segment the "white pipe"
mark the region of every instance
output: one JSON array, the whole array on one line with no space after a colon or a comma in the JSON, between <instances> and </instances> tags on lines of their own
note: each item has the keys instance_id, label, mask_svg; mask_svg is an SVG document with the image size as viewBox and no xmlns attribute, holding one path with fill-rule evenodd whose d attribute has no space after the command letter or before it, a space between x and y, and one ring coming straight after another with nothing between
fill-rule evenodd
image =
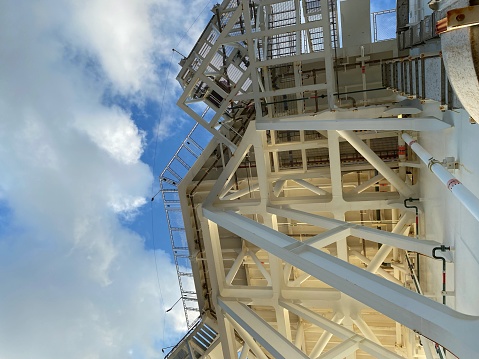
<instances>
[{"instance_id":1,"label":"white pipe","mask_svg":"<svg viewBox=\"0 0 479 359\"><path fill-rule=\"evenodd\" d=\"M470 191L457 179L453 176L428 152L420 145L411 136L405 133L401 136L405 141L417 155L430 169L439 179L467 209L479 222L479 199Z\"/></svg>"},{"instance_id":2,"label":"white pipe","mask_svg":"<svg viewBox=\"0 0 479 359\"><path fill-rule=\"evenodd\" d=\"M400 178L395 172L378 157L376 153L372 150L352 131L341 130L337 131L339 135L345 139L375 168L397 189L399 193L407 197L411 197L414 193L412 189L403 181Z\"/></svg>"}]
</instances>

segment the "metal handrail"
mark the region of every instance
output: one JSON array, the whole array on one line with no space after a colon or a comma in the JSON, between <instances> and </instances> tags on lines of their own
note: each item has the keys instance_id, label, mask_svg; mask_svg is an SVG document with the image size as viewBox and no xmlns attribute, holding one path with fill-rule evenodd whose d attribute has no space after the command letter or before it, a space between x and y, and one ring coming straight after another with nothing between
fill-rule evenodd
<instances>
[{"instance_id":1,"label":"metal handrail","mask_svg":"<svg viewBox=\"0 0 479 359\"><path fill-rule=\"evenodd\" d=\"M183 283L182 277L193 277L191 267L187 268L180 266L180 259L189 258L189 250L188 246L183 244L179 246L175 243L175 239L178 233L185 233L185 228L177 223L173 224L171 218L172 213L175 212L175 216L179 218L181 215L181 222L183 222L177 186L178 186L184 176L178 169L173 169L174 165L178 165L185 173L190 169L193 164L181 157L181 152L185 149L195 160L200 156L204 149L193 136L199 125L196 122L185 138L160 175L160 189L166 216L169 234L178 280L187 327L191 328L197 323L197 319L191 320L188 313L194 310L199 312L198 308L193 308L185 299L185 294L189 294L196 293L185 289ZM194 298L188 298L188 302L193 300L198 301ZM207 107L203 115L208 111Z\"/></svg>"}]
</instances>

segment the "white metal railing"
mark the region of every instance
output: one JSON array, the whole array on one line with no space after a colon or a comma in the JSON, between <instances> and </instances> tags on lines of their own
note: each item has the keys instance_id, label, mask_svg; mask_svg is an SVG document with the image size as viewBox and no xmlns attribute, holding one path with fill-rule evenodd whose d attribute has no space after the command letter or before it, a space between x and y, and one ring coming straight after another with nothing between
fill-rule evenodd
<instances>
[{"instance_id":1,"label":"white metal railing","mask_svg":"<svg viewBox=\"0 0 479 359\"><path fill-rule=\"evenodd\" d=\"M376 42L388 40L396 38L396 9L390 9L388 10L384 10L371 13L372 18L373 30L373 42Z\"/></svg>"},{"instance_id":2,"label":"white metal railing","mask_svg":"<svg viewBox=\"0 0 479 359\"><path fill-rule=\"evenodd\" d=\"M188 289L188 281L192 280L193 273L191 267L190 254L188 246L177 186L203 151L204 149L204 142L209 142L211 137L202 127L195 123L161 174L159 180L168 228L173 255L177 273L183 307L188 328L191 328L197 318L191 319L189 313L194 312L199 312L197 302L196 291Z\"/></svg>"}]
</instances>

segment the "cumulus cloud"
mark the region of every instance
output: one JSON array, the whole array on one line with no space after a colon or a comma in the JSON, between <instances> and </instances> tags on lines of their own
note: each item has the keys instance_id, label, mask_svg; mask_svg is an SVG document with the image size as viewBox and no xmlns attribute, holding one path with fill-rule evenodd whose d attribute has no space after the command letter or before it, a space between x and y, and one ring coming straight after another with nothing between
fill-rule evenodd
<instances>
[{"instance_id":1,"label":"cumulus cloud","mask_svg":"<svg viewBox=\"0 0 479 359\"><path fill-rule=\"evenodd\" d=\"M169 60L172 44L178 42L188 23L197 13L185 10L204 2L146 0L28 1L7 0L0 4L0 167L0 215L9 213L9 224L1 220L0 243L0 358L17 359L153 358L158 356L158 342L164 339L168 345L185 326L179 305L164 318L164 309L178 298L175 268L168 255L158 250L163 296L159 292L152 253L144 249L143 239L122 225L122 219L132 220L145 204L153 178L150 168L140 160L146 145L146 134L138 128L126 107L106 104L105 94L119 94L128 102L159 101L165 57ZM162 133L169 133L171 121L166 121L160 125ZM163 322L169 330L162 335ZM193 41L187 36L183 44Z\"/></svg>"}]
</instances>

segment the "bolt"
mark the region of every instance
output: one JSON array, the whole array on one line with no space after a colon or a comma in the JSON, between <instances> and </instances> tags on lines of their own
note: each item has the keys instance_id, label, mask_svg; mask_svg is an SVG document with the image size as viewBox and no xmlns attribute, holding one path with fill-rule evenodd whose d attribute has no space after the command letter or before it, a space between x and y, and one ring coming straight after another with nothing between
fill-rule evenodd
<instances>
[{"instance_id":1,"label":"bolt","mask_svg":"<svg viewBox=\"0 0 479 359\"><path fill-rule=\"evenodd\" d=\"M464 14L460 14L456 16L456 20L460 22L464 20L465 19L465 15Z\"/></svg>"}]
</instances>

